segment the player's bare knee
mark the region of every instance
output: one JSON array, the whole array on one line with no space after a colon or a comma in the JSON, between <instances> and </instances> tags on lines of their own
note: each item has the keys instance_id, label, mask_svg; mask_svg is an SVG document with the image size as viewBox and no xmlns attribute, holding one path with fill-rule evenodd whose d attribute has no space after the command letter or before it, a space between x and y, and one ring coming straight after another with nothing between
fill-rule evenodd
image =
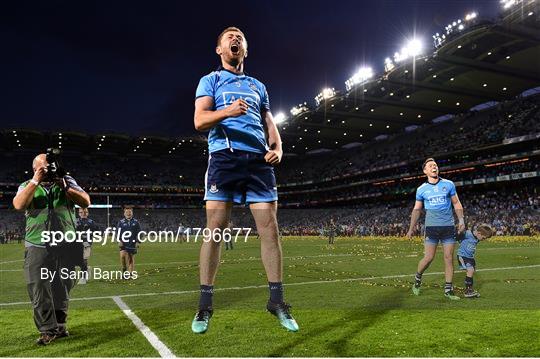
<instances>
[{"instance_id":1,"label":"player's bare knee","mask_svg":"<svg viewBox=\"0 0 540 359\"><path fill-rule=\"evenodd\" d=\"M210 247L213 250L219 249L221 244L222 239L221 236L220 236L213 234L215 235L205 236L203 241L202 246L206 247Z\"/></svg>"},{"instance_id":2,"label":"player's bare knee","mask_svg":"<svg viewBox=\"0 0 540 359\"><path fill-rule=\"evenodd\" d=\"M263 243L271 244L273 246L279 246L280 244L280 239L278 234L277 233L270 232L269 234L262 236L260 236L260 241Z\"/></svg>"},{"instance_id":3,"label":"player's bare knee","mask_svg":"<svg viewBox=\"0 0 540 359\"><path fill-rule=\"evenodd\" d=\"M261 231L267 231L274 230L277 234L277 222L276 218L272 216L268 216L268 217L263 219L259 219L257 222L257 228Z\"/></svg>"},{"instance_id":4,"label":"player's bare knee","mask_svg":"<svg viewBox=\"0 0 540 359\"><path fill-rule=\"evenodd\" d=\"M432 262L434 258L434 254L427 254L427 252L424 256L423 260L426 264L427 265L431 264L431 262Z\"/></svg>"}]
</instances>

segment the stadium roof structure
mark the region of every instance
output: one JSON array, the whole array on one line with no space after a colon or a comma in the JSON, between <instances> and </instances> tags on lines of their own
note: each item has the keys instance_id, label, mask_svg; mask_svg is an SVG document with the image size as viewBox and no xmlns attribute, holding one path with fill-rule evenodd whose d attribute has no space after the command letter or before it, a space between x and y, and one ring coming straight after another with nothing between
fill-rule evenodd
<instances>
[{"instance_id":1,"label":"stadium roof structure","mask_svg":"<svg viewBox=\"0 0 540 359\"><path fill-rule=\"evenodd\" d=\"M300 153L320 150L322 148L339 148L357 142L361 143L418 126L429 124L434 120L452 116L466 111L481 104L497 102L514 98L526 90L540 86L540 18L538 1L524 2L509 11L497 21L476 21L466 29L450 37L429 55L412 57L374 78L351 87L348 91L340 92L330 89L330 95L320 97L318 106L310 108L305 104L296 108L292 117L279 125L284 140L286 152Z\"/></svg>"},{"instance_id":2,"label":"stadium roof structure","mask_svg":"<svg viewBox=\"0 0 540 359\"><path fill-rule=\"evenodd\" d=\"M123 134L98 134L92 135L75 132L43 132L26 129L10 129L0 131L0 149L8 153L43 152L48 148L59 148L65 153L77 153L97 155L128 155L134 157L173 156L201 156L206 155L207 147L206 138L202 136L187 137L174 139L154 136L131 137Z\"/></svg>"}]
</instances>

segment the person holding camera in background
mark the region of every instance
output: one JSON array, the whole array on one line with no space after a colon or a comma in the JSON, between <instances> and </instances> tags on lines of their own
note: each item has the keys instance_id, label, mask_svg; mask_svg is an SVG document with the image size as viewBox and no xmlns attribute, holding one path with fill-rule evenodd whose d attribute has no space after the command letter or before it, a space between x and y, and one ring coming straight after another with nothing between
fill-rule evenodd
<instances>
[{"instance_id":1,"label":"person holding camera in background","mask_svg":"<svg viewBox=\"0 0 540 359\"><path fill-rule=\"evenodd\" d=\"M53 247L43 240L43 233L47 231L60 231L66 233L75 231L74 212L74 204L84 207L90 206L90 197L76 182L71 176L67 175L59 165L56 159L59 150L48 150L46 154L40 154L34 158L32 166L34 173L33 178L21 184L13 201L14 208L19 211L25 211L26 223L24 273L28 292L33 308L33 316L35 324L40 333L37 344L42 345L47 345L56 338L64 337L69 335L66 324L68 310L69 294L75 283L75 279L62 279L60 273L67 269L74 272L74 266L82 264L82 245L78 251L78 243L61 243Z\"/></svg>"}]
</instances>

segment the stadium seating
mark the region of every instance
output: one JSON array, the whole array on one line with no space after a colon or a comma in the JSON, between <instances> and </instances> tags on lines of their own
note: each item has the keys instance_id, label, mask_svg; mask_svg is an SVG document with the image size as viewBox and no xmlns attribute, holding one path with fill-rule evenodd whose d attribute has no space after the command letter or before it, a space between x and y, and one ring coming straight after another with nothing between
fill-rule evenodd
<instances>
[{"instance_id":1,"label":"stadium seating","mask_svg":"<svg viewBox=\"0 0 540 359\"><path fill-rule=\"evenodd\" d=\"M281 166L276 169L280 190L280 221L282 234L321 234L324 223L332 216L337 220L341 234L380 235L403 235L406 230L415 189L424 179L419 165L425 157L434 156L440 165L442 176L456 182L470 221L480 220L494 224L501 234L521 234L530 228L534 231L540 221L539 208L538 178L540 173L538 142L540 130L540 96L536 95L499 104L495 107L481 112L467 112L448 121L431 124L410 133L402 133L381 141L372 141L362 146L319 154L286 156ZM166 158L143 159L138 157L80 155L71 151L64 154L63 165L92 196L94 203L106 203L107 197L119 216L118 207L127 203L137 206L144 215L143 223L152 228L174 228L178 226L204 226L202 205L205 159L176 159L174 165ZM18 185L30 177L30 164L35 151L13 151L0 155L4 165L0 171L1 209L0 233L22 232L22 215L10 210L10 201ZM104 211L92 210L100 223L106 223ZM508 191L507 183L512 183L512 192Z\"/></svg>"}]
</instances>

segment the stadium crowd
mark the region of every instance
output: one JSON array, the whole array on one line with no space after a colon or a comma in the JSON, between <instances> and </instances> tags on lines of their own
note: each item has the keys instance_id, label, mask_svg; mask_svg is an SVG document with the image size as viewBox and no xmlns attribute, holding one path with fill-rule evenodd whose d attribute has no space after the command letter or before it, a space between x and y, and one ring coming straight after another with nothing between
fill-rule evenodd
<instances>
[{"instance_id":1,"label":"stadium crowd","mask_svg":"<svg viewBox=\"0 0 540 359\"><path fill-rule=\"evenodd\" d=\"M539 95L530 98L521 98L511 102L499 104L492 109L484 111L470 111L459 115L446 122L428 125L413 132L398 134L384 141L372 141L352 149L342 149L330 155L324 154L301 156L286 159L290 165L277 171L279 183L302 182L317 179L329 178L377 168L381 166L410 162L428 157L448 156L449 153L466 150L499 143L506 139L540 132L540 114ZM433 149L436 149L442 153L433 153Z\"/></svg>"},{"instance_id":2,"label":"stadium crowd","mask_svg":"<svg viewBox=\"0 0 540 359\"><path fill-rule=\"evenodd\" d=\"M281 232L285 235L323 235L329 218L334 218L340 235L404 235L409 221L411 202L415 189L423 180L415 176L399 179L407 173L419 174L418 165L413 161L436 155L432 149L441 149L440 165L455 164L445 162L452 151L463 151L461 169L441 173L441 177L463 182L540 170L538 155L498 163L469 165L472 161L498 157L505 152L498 151L475 152L479 147L502 143L504 139L540 133L540 95L497 104L494 108L480 112L470 111L445 122L429 125L413 132L399 134L386 140L370 142L359 147L323 154L289 157L276 169L280 192L280 203L284 207L279 212ZM136 158L102 157L99 162L93 156L74 157L66 155L62 163L84 188L91 192L95 203L106 203L109 193L111 202L117 209L123 204L136 205L136 215L147 228L163 230L184 227L204 227L204 213L202 209L203 179L205 161L201 153L201 160L180 159L173 167L166 159L141 160ZM496 227L499 234L515 234L538 233L539 216L537 180L518 180L496 191L482 185L469 187L462 199L469 220L488 222ZM26 161L17 156L2 154L3 165L0 171L0 191L5 192L0 202L0 208L9 208L8 193L29 177L31 158ZM17 240L24 231L22 214L9 209L0 209L0 242ZM120 214L118 209L108 218L104 209L92 209L91 214L98 223L115 225ZM291 182L310 180L316 182L291 189ZM321 183L321 179L333 176L340 178L329 183ZM537 149L536 140L525 147L527 151ZM240 223L250 217L237 210ZM360 172L353 181L344 175ZM381 170L380 166L396 164L395 168ZM340 208L320 209L329 206L344 206ZM253 222L241 225L253 228Z\"/></svg>"},{"instance_id":3,"label":"stadium crowd","mask_svg":"<svg viewBox=\"0 0 540 359\"><path fill-rule=\"evenodd\" d=\"M374 140L354 148L336 150L330 153L302 155L287 157L276 170L277 182L282 185L298 182L315 181L333 177L345 177L350 174L364 173L360 179L376 178L381 175L377 171L381 166L400 165L395 171L406 172L411 170L410 164L419 161L428 156L440 158L442 166L451 152L475 149L486 145L501 144L503 140L519 136L540 133L540 94L497 104L494 108L482 111L471 111L460 114L445 122L426 125L412 132L397 134L385 140ZM204 185L203 180L206 167L206 159L201 150L200 159L186 158L175 159L173 165L168 158L157 158L145 159L111 155L96 157L86 155L73 157L67 153L62 158L63 165L87 190L95 192L127 192L198 193ZM0 183L19 183L28 178L31 154L26 161L16 156L2 156L3 165L0 171ZM491 155L468 154L467 160L483 159ZM418 168L411 167L416 173Z\"/></svg>"},{"instance_id":4,"label":"stadium crowd","mask_svg":"<svg viewBox=\"0 0 540 359\"><path fill-rule=\"evenodd\" d=\"M414 201L413 197L400 200L376 201L345 207L281 209L277 212L281 235L303 236L308 235L327 235L330 218L334 218L338 236L404 236L408 228L412 206ZM483 222L490 224L496 229L498 235L527 235L540 234L540 193L536 185L518 187L506 187L483 191L461 193L458 187L458 192L465 209L466 219L469 224ZM179 228L205 228L205 209L180 209L136 208L134 216L140 221L143 230L163 231L167 230L176 232ZM24 221L23 214L5 209L0 211L0 236L12 241L19 240L24 230ZM115 226L122 214L121 209L115 208L110 211L109 222L106 209L91 209L90 215L103 229L108 225ZM234 207L232 218L235 227L250 227L255 231L254 224L247 208L243 207ZM419 224L418 230L422 233L423 229Z\"/></svg>"}]
</instances>

